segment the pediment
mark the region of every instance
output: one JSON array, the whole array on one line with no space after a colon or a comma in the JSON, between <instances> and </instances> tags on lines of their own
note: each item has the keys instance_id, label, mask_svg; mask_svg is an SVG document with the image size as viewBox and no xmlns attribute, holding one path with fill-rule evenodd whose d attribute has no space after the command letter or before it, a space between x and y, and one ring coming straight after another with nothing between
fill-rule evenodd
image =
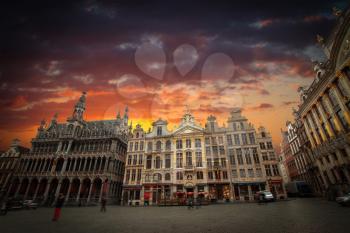
<instances>
[{"instance_id":1,"label":"pediment","mask_svg":"<svg viewBox=\"0 0 350 233\"><path fill-rule=\"evenodd\" d=\"M203 129L201 127L197 126L193 126L187 125L188 126L181 127L177 129L173 132L174 135L187 134L203 133Z\"/></svg>"}]
</instances>

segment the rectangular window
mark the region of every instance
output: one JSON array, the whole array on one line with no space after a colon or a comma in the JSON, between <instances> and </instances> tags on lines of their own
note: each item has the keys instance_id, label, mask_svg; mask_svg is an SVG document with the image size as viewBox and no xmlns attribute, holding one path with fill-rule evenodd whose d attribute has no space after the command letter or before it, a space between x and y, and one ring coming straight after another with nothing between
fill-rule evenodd
<instances>
[{"instance_id":1,"label":"rectangular window","mask_svg":"<svg viewBox=\"0 0 350 233\"><path fill-rule=\"evenodd\" d=\"M132 155L129 155L128 158L128 165L131 165L132 163Z\"/></svg>"},{"instance_id":2,"label":"rectangular window","mask_svg":"<svg viewBox=\"0 0 350 233\"><path fill-rule=\"evenodd\" d=\"M177 180L183 180L183 173L181 172L177 172L176 175Z\"/></svg>"},{"instance_id":3,"label":"rectangular window","mask_svg":"<svg viewBox=\"0 0 350 233\"><path fill-rule=\"evenodd\" d=\"M141 154L139 154L139 157L138 164L141 165L143 164L143 155Z\"/></svg>"},{"instance_id":4,"label":"rectangular window","mask_svg":"<svg viewBox=\"0 0 350 233\"><path fill-rule=\"evenodd\" d=\"M241 178L245 178L246 176L245 169L240 169L240 176Z\"/></svg>"},{"instance_id":5,"label":"rectangular window","mask_svg":"<svg viewBox=\"0 0 350 233\"><path fill-rule=\"evenodd\" d=\"M268 141L270 142L267 142L267 149L273 149L272 142Z\"/></svg>"},{"instance_id":6,"label":"rectangular window","mask_svg":"<svg viewBox=\"0 0 350 233\"><path fill-rule=\"evenodd\" d=\"M136 177L136 169L134 169L132 170L131 181L135 181Z\"/></svg>"},{"instance_id":7,"label":"rectangular window","mask_svg":"<svg viewBox=\"0 0 350 233\"><path fill-rule=\"evenodd\" d=\"M258 177L262 177L262 172L261 168L256 168L256 176Z\"/></svg>"},{"instance_id":8,"label":"rectangular window","mask_svg":"<svg viewBox=\"0 0 350 233\"><path fill-rule=\"evenodd\" d=\"M217 145L217 142L216 137L211 137L211 142L213 145Z\"/></svg>"},{"instance_id":9,"label":"rectangular window","mask_svg":"<svg viewBox=\"0 0 350 233\"><path fill-rule=\"evenodd\" d=\"M205 143L206 145L210 145L210 138L209 137L205 137Z\"/></svg>"},{"instance_id":10,"label":"rectangular window","mask_svg":"<svg viewBox=\"0 0 350 233\"><path fill-rule=\"evenodd\" d=\"M208 179L212 180L213 178L213 174L210 170L210 172L208 172Z\"/></svg>"},{"instance_id":11,"label":"rectangular window","mask_svg":"<svg viewBox=\"0 0 350 233\"><path fill-rule=\"evenodd\" d=\"M268 159L267 152L262 152L262 155L263 161L268 161Z\"/></svg>"},{"instance_id":12,"label":"rectangular window","mask_svg":"<svg viewBox=\"0 0 350 233\"><path fill-rule=\"evenodd\" d=\"M147 149L149 152L153 150L152 145L153 145L152 142L148 142L147 146L148 148Z\"/></svg>"},{"instance_id":13,"label":"rectangular window","mask_svg":"<svg viewBox=\"0 0 350 233\"><path fill-rule=\"evenodd\" d=\"M140 181L142 176L142 169L138 169L137 176L137 181Z\"/></svg>"},{"instance_id":14,"label":"rectangular window","mask_svg":"<svg viewBox=\"0 0 350 233\"><path fill-rule=\"evenodd\" d=\"M248 148L244 150L245 154L246 165L247 164L252 164L250 152Z\"/></svg>"},{"instance_id":15,"label":"rectangular window","mask_svg":"<svg viewBox=\"0 0 350 233\"><path fill-rule=\"evenodd\" d=\"M229 150L228 148L228 154L229 160L231 165L235 165L236 163L235 158L234 151L231 147Z\"/></svg>"},{"instance_id":16,"label":"rectangular window","mask_svg":"<svg viewBox=\"0 0 350 233\"><path fill-rule=\"evenodd\" d=\"M197 171L197 178L198 180L202 180L203 178L203 172L201 171Z\"/></svg>"},{"instance_id":17,"label":"rectangular window","mask_svg":"<svg viewBox=\"0 0 350 233\"><path fill-rule=\"evenodd\" d=\"M269 152L269 159L271 160L275 160L276 158L275 153L273 152Z\"/></svg>"},{"instance_id":18,"label":"rectangular window","mask_svg":"<svg viewBox=\"0 0 350 233\"><path fill-rule=\"evenodd\" d=\"M274 165L272 165L274 175L277 176L279 176L280 175L278 167L275 163Z\"/></svg>"},{"instance_id":19,"label":"rectangular window","mask_svg":"<svg viewBox=\"0 0 350 233\"><path fill-rule=\"evenodd\" d=\"M192 166L192 152L188 151L187 153L186 151L186 166Z\"/></svg>"},{"instance_id":20,"label":"rectangular window","mask_svg":"<svg viewBox=\"0 0 350 233\"><path fill-rule=\"evenodd\" d=\"M244 132L241 136L242 138L242 143L243 145L247 145L248 144L247 140L247 136Z\"/></svg>"},{"instance_id":21,"label":"rectangular window","mask_svg":"<svg viewBox=\"0 0 350 233\"><path fill-rule=\"evenodd\" d=\"M259 156L258 155L257 148L252 148L253 154L254 163L256 164L260 164Z\"/></svg>"},{"instance_id":22,"label":"rectangular window","mask_svg":"<svg viewBox=\"0 0 350 233\"><path fill-rule=\"evenodd\" d=\"M140 143L140 150L142 151L144 148L144 142L142 140Z\"/></svg>"},{"instance_id":23,"label":"rectangular window","mask_svg":"<svg viewBox=\"0 0 350 233\"><path fill-rule=\"evenodd\" d=\"M226 158L221 158L221 166L224 168L226 168Z\"/></svg>"},{"instance_id":24,"label":"rectangular window","mask_svg":"<svg viewBox=\"0 0 350 233\"><path fill-rule=\"evenodd\" d=\"M137 151L138 151L138 146L139 146L138 142L135 142L134 150Z\"/></svg>"},{"instance_id":25,"label":"rectangular window","mask_svg":"<svg viewBox=\"0 0 350 233\"><path fill-rule=\"evenodd\" d=\"M218 147L216 146L212 146L213 156L218 156Z\"/></svg>"},{"instance_id":26,"label":"rectangular window","mask_svg":"<svg viewBox=\"0 0 350 233\"><path fill-rule=\"evenodd\" d=\"M240 145L240 141L239 134L234 134L234 137L235 145Z\"/></svg>"},{"instance_id":27,"label":"rectangular window","mask_svg":"<svg viewBox=\"0 0 350 233\"><path fill-rule=\"evenodd\" d=\"M265 168L266 176L272 176L271 169L270 165L265 165Z\"/></svg>"},{"instance_id":28,"label":"rectangular window","mask_svg":"<svg viewBox=\"0 0 350 233\"><path fill-rule=\"evenodd\" d=\"M202 152L196 152L196 167L202 167L203 166L202 161Z\"/></svg>"},{"instance_id":29,"label":"rectangular window","mask_svg":"<svg viewBox=\"0 0 350 233\"><path fill-rule=\"evenodd\" d=\"M133 147L133 142L130 142L129 145L129 151L132 151Z\"/></svg>"},{"instance_id":30,"label":"rectangular window","mask_svg":"<svg viewBox=\"0 0 350 233\"><path fill-rule=\"evenodd\" d=\"M158 126L157 129L157 136L161 136L162 134L162 126Z\"/></svg>"},{"instance_id":31,"label":"rectangular window","mask_svg":"<svg viewBox=\"0 0 350 233\"><path fill-rule=\"evenodd\" d=\"M191 148L191 139L186 139L186 148Z\"/></svg>"},{"instance_id":32,"label":"rectangular window","mask_svg":"<svg viewBox=\"0 0 350 233\"><path fill-rule=\"evenodd\" d=\"M201 148L201 139L195 139L195 147L197 148Z\"/></svg>"},{"instance_id":33,"label":"rectangular window","mask_svg":"<svg viewBox=\"0 0 350 233\"><path fill-rule=\"evenodd\" d=\"M262 142L258 144L260 144L260 149L266 149L265 145L266 144Z\"/></svg>"},{"instance_id":34,"label":"rectangular window","mask_svg":"<svg viewBox=\"0 0 350 233\"><path fill-rule=\"evenodd\" d=\"M220 148L219 149L220 155L225 155L225 150L223 145L222 145L218 147Z\"/></svg>"},{"instance_id":35,"label":"rectangular window","mask_svg":"<svg viewBox=\"0 0 350 233\"><path fill-rule=\"evenodd\" d=\"M254 133L249 133L249 138L250 144L255 144L255 138Z\"/></svg>"},{"instance_id":36,"label":"rectangular window","mask_svg":"<svg viewBox=\"0 0 350 233\"><path fill-rule=\"evenodd\" d=\"M176 149L182 149L182 140L176 140Z\"/></svg>"},{"instance_id":37,"label":"rectangular window","mask_svg":"<svg viewBox=\"0 0 350 233\"><path fill-rule=\"evenodd\" d=\"M238 149L236 149L237 158L238 162L239 165L243 165L242 151L239 147Z\"/></svg>"},{"instance_id":38,"label":"rectangular window","mask_svg":"<svg viewBox=\"0 0 350 233\"><path fill-rule=\"evenodd\" d=\"M254 176L254 170L252 169L248 169L248 176L251 178L255 177Z\"/></svg>"},{"instance_id":39,"label":"rectangular window","mask_svg":"<svg viewBox=\"0 0 350 233\"><path fill-rule=\"evenodd\" d=\"M137 154L133 155L133 165L136 165L137 163L137 155L135 155Z\"/></svg>"},{"instance_id":40,"label":"rectangular window","mask_svg":"<svg viewBox=\"0 0 350 233\"><path fill-rule=\"evenodd\" d=\"M219 162L219 158L214 158L214 166L217 167L220 165Z\"/></svg>"},{"instance_id":41,"label":"rectangular window","mask_svg":"<svg viewBox=\"0 0 350 233\"><path fill-rule=\"evenodd\" d=\"M232 138L231 135L227 135L226 137L227 141L227 145L230 146L234 145L233 144Z\"/></svg>"},{"instance_id":42,"label":"rectangular window","mask_svg":"<svg viewBox=\"0 0 350 233\"><path fill-rule=\"evenodd\" d=\"M208 158L207 161L207 167L210 168L212 167L212 159Z\"/></svg>"},{"instance_id":43,"label":"rectangular window","mask_svg":"<svg viewBox=\"0 0 350 233\"><path fill-rule=\"evenodd\" d=\"M223 144L223 136L219 136L218 138L219 144Z\"/></svg>"},{"instance_id":44,"label":"rectangular window","mask_svg":"<svg viewBox=\"0 0 350 233\"><path fill-rule=\"evenodd\" d=\"M165 168L170 168L171 166L171 155L170 154L166 154L165 157Z\"/></svg>"},{"instance_id":45,"label":"rectangular window","mask_svg":"<svg viewBox=\"0 0 350 233\"><path fill-rule=\"evenodd\" d=\"M233 178L237 178L238 176L237 171L238 170L234 169L232 171L232 176Z\"/></svg>"},{"instance_id":46,"label":"rectangular window","mask_svg":"<svg viewBox=\"0 0 350 233\"><path fill-rule=\"evenodd\" d=\"M228 179L228 176L227 171L223 171L222 175L223 173L223 179Z\"/></svg>"},{"instance_id":47,"label":"rectangular window","mask_svg":"<svg viewBox=\"0 0 350 233\"><path fill-rule=\"evenodd\" d=\"M183 161L183 157L182 153L176 153L176 167L178 168L182 168Z\"/></svg>"},{"instance_id":48,"label":"rectangular window","mask_svg":"<svg viewBox=\"0 0 350 233\"><path fill-rule=\"evenodd\" d=\"M210 146L207 146L206 149L206 156L210 156L211 155L211 151Z\"/></svg>"}]
</instances>

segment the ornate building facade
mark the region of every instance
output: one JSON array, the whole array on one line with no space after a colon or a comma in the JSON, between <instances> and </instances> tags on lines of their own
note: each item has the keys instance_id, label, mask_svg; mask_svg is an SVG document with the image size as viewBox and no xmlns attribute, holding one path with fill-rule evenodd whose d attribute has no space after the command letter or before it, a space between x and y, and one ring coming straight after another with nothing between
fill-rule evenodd
<instances>
[{"instance_id":1,"label":"ornate building facade","mask_svg":"<svg viewBox=\"0 0 350 233\"><path fill-rule=\"evenodd\" d=\"M314 68L316 75L315 79L309 87L302 87L299 89L301 97L301 102L297 114L303 125L310 144L312 161L314 169L313 178L319 184L321 191L327 195L332 199L343 192L350 192L350 147L349 143L350 117L350 14L350 9L345 11L335 10L335 15L338 17L336 25L327 40L320 36L317 37L320 45L326 53L327 60L323 62L315 62Z\"/></svg>"},{"instance_id":2,"label":"ornate building facade","mask_svg":"<svg viewBox=\"0 0 350 233\"><path fill-rule=\"evenodd\" d=\"M88 121L84 120L84 114L86 107L86 93L84 93L76 104L72 116L68 118L66 122L62 123L57 122L57 116L56 114L48 125L43 120L38 129L36 137L31 140L32 148L26 153L22 155L17 169L11 181L7 196L11 197L36 200L42 204L50 205L61 192L66 196L66 204L88 204L92 202L98 202L103 195L107 197L110 203L115 203L119 202L121 198L122 186L124 171L124 166L129 128L128 123L128 109L126 108L123 119L118 112L117 119L96 121Z\"/></svg>"},{"instance_id":3,"label":"ornate building facade","mask_svg":"<svg viewBox=\"0 0 350 233\"><path fill-rule=\"evenodd\" d=\"M192 114L188 110L184 115L179 126L171 132L167 128L167 121L159 119L153 123L152 130L146 133L140 125L136 126L129 140L123 190L123 204L162 204L173 202L182 202L189 196L197 197L201 195L207 199L213 201L253 200L255 192L267 189L274 192L278 198L284 196L282 181L277 165L278 161L272 146L271 138L264 128L260 128L258 133L242 114L240 109L233 109L227 123L228 127L219 127L215 117L209 116L204 128L197 124ZM271 157L263 158L261 153L266 153Z\"/></svg>"},{"instance_id":4,"label":"ornate building facade","mask_svg":"<svg viewBox=\"0 0 350 233\"><path fill-rule=\"evenodd\" d=\"M0 203L6 195L7 191L8 191L11 184L11 180L12 180L14 175L18 168L21 156L28 153L29 149L20 145L20 141L18 139L14 139L9 149L6 151L0 154Z\"/></svg>"}]
</instances>

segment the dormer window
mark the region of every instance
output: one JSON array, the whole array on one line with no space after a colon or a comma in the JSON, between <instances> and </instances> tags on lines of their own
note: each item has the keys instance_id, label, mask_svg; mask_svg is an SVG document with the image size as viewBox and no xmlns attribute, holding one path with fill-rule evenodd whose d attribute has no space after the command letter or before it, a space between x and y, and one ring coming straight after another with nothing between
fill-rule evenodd
<instances>
[{"instance_id":1,"label":"dormer window","mask_svg":"<svg viewBox=\"0 0 350 233\"><path fill-rule=\"evenodd\" d=\"M266 136L265 132L262 132L261 135L264 139Z\"/></svg>"},{"instance_id":2,"label":"dormer window","mask_svg":"<svg viewBox=\"0 0 350 233\"><path fill-rule=\"evenodd\" d=\"M162 128L163 127L159 126L157 128L157 136L161 136L162 134Z\"/></svg>"}]
</instances>

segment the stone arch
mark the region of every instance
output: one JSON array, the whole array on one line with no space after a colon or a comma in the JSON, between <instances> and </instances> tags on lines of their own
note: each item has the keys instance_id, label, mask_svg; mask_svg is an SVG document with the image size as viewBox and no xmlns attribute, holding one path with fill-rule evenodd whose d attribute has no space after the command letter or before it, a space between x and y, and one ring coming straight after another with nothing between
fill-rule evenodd
<instances>
[{"instance_id":1,"label":"stone arch","mask_svg":"<svg viewBox=\"0 0 350 233\"><path fill-rule=\"evenodd\" d=\"M68 178L65 178L61 181L61 185L59 193L62 193L65 197L68 193L69 186L70 184L70 180Z\"/></svg>"},{"instance_id":2,"label":"stone arch","mask_svg":"<svg viewBox=\"0 0 350 233\"><path fill-rule=\"evenodd\" d=\"M80 179L76 178L75 177L72 181L71 188L69 195L70 198L76 198L78 194L80 185Z\"/></svg>"},{"instance_id":3,"label":"stone arch","mask_svg":"<svg viewBox=\"0 0 350 233\"><path fill-rule=\"evenodd\" d=\"M95 178L93 182L93 185L91 190L91 194L90 196L97 201L99 200L97 199L99 199L102 186L102 180L99 178Z\"/></svg>"},{"instance_id":4,"label":"stone arch","mask_svg":"<svg viewBox=\"0 0 350 233\"><path fill-rule=\"evenodd\" d=\"M40 180L39 187L37 193L37 198L40 198L44 196L46 188L48 184L48 180L45 178L44 178Z\"/></svg>"},{"instance_id":5,"label":"stone arch","mask_svg":"<svg viewBox=\"0 0 350 233\"><path fill-rule=\"evenodd\" d=\"M88 198L90 188L91 184L91 182L90 178L85 178L82 182L80 193L80 198Z\"/></svg>"},{"instance_id":6,"label":"stone arch","mask_svg":"<svg viewBox=\"0 0 350 233\"><path fill-rule=\"evenodd\" d=\"M28 178L24 178L21 183L21 184L18 194L22 196L24 196L27 189L29 185L29 180Z\"/></svg>"},{"instance_id":7,"label":"stone arch","mask_svg":"<svg viewBox=\"0 0 350 233\"><path fill-rule=\"evenodd\" d=\"M19 178L15 178L12 183L11 187L9 191L9 197L13 197L20 186L20 182Z\"/></svg>"},{"instance_id":8,"label":"stone arch","mask_svg":"<svg viewBox=\"0 0 350 233\"><path fill-rule=\"evenodd\" d=\"M39 183L37 178L33 178L30 183L26 198L29 199L33 199L34 195Z\"/></svg>"}]
</instances>

